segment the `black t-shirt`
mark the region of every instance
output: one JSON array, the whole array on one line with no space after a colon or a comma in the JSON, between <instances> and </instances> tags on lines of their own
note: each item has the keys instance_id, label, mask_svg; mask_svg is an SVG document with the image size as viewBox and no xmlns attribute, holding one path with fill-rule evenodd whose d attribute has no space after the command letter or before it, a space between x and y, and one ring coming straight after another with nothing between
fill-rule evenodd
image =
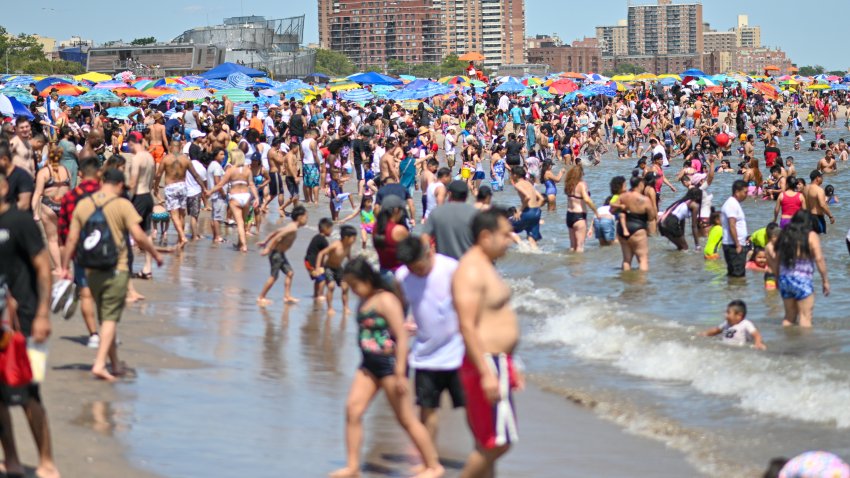
<instances>
[{"instance_id":1,"label":"black t-shirt","mask_svg":"<svg viewBox=\"0 0 850 478\"><path fill-rule=\"evenodd\" d=\"M380 204L386 196L397 196L406 202L411 196L408 190L398 183L391 183L383 186L377 191L375 199L376 204Z\"/></svg>"},{"instance_id":2,"label":"black t-shirt","mask_svg":"<svg viewBox=\"0 0 850 478\"><path fill-rule=\"evenodd\" d=\"M364 161L361 153L365 153L367 163L371 158L371 150L368 141L360 139L356 139L352 141L352 145L353 159L356 164L360 164Z\"/></svg>"},{"instance_id":3,"label":"black t-shirt","mask_svg":"<svg viewBox=\"0 0 850 478\"><path fill-rule=\"evenodd\" d=\"M24 170L18 167L14 167L12 173L7 176L7 180L9 188L6 198L7 203L11 204L13 207L17 207L18 196L23 193L33 193L35 188L33 178Z\"/></svg>"},{"instance_id":4,"label":"black t-shirt","mask_svg":"<svg viewBox=\"0 0 850 478\"><path fill-rule=\"evenodd\" d=\"M290 135L301 137L303 137L305 132L304 129L303 116L298 112L290 117L289 127Z\"/></svg>"},{"instance_id":5,"label":"black t-shirt","mask_svg":"<svg viewBox=\"0 0 850 478\"><path fill-rule=\"evenodd\" d=\"M506 159L516 160L517 159L521 159L521 151L523 147L523 144L517 141L508 141L506 148L507 150Z\"/></svg>"},{"instance_id":6,"label":"black t-shirt","mask_svg":"<svg viewBox=\"0 0 850 478\"><path fill-rule=\"evenodd\" d=\"M329 243L325 235L320 234L316 234L312 239L308 246L305 256L305 261L307 261L312 267L316 267L316 263L319 252L328 247Z\"/></svg>"},{"instance_id":7,"label":"black t-shirt","mask_svg":"<svg viewBox=\"0 0 850 478\"><path fill-rule=\"evenodd\" d=\"M0 277L4 277L11 293L18 303L18 313L24 335L29 335L32 322L36 313L38 302L36 274L31 259L41 252L45 246L38 228L30 213L12 208L0 215Z\"/></svg>"}]
</instances>

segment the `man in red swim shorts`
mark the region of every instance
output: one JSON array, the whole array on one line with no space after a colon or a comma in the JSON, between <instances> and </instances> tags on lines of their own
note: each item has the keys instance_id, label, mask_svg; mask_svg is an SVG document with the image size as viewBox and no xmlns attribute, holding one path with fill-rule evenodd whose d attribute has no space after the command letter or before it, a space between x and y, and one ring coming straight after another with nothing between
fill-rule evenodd
<instances>
[{"instance_id":1,"label":"man in red swim shorts","mask_svg":"<svg viewBox=\"0 0 850 478\"><path fill-rule=\"evenodd\" d=\"M461 381L466 397L467 418L476 443L476 448L469 456L461 476L467 478L495 476L495 461L507 452L518 439L516 418L512 400L512 389L522 387L522 378L516 369L511 355L519 339L518 321L510 305L511 292L494 266L494 261L504 255L512 241L512 227L504 210L494 208L477 214L473 220L472 227L475 243L460 260L452 282L453 299L466 349L466 354L460 370Z\"/></svg>"}]
</instances>

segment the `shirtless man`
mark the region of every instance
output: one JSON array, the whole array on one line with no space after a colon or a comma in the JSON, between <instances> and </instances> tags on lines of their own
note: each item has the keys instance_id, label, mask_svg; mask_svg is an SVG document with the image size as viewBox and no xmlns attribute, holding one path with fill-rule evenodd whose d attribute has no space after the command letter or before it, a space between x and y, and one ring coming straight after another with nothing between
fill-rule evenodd
<instances>
[{"instance_id":1,"label":"shirtless man","mask_svg":"<svg viewBox=\"0 0 850 478\"><path fill-rule=\"evenodd\" d=\"M753 158L755 154L754 140L754 136L751 134L747 136L747 139L743 146L744 150L743 154L747 158Z\"/></svg>"},{"instance_id":2,"label":"shirtless man","mask_svg":"<svg viewBox=\"0 0 850 478\"><path fill-rule=\"evenodd\" d=\"M222 122L219 118L213 121L213 129L207 136L208 141L207 146L208 152L211 152L218 148L226 151L228 143L230 142L230 136L222 127Z\"/></svg>"},{"instance_id":3,"label":"shirtless man","mask_svg":"<svg viewBox=\"0 0 850 478\"><path fill-rule=\"evenodd\" d=\"M151 191L156 170L155 158L142 147L137 135L131 134L128 140L128 146L134 155L127 166L128 174L127 191L133 205L141 219L140 226L144 233L150 237L152 231L151 222L154 204L153 197ZM152 254L145 253L145 264L140 275L149 278L152 270Z\"/></svg>"},{"instance_id":4,"label":"shirtless man","mask_svg":"<svg viewBox=\"0 0 850 478\"><path fill-rule=\"evenodd\" d=\"M149 127L150 133L150 137L148 149L156 164L160 163L168 146L168 140L164 124L165 123L163 114L158 111L153 115L154 123Z\"/></svg>"},{"instance_id":5,"label":"shirtless man","mask_svg":"<svg viewBox=\"0 0 850 478\"><path fill-rule=\"evenodd\" d=\"M33 149L30 143L32 136L32 130L31 123L25 117L19 116L16 121L15 134L9 142L9 145L12 158L12 163L17 167L25 171L33 178L37 169L33 158Z\"/></svg>"},{"instance_id":6,"label":"shirtless man","mask_svg":"<svg viewBox=\"0 0 850 478\"><path fill-rule=\"evenodd\" d=\"M205 181L198 175L187 156L182 153L182 141L171 141L170 146L170 153L166 155L157 167L154 195L157 194L161 178L165 174L165 206L171 217L178 235L177 247L181 248L188 242L185 236L184 227L184 221L187 210L187 189L185 181L187 173L191 174L202 189L206 193Z\"/></svg>"},{"instance_id":7,"label":"shirtless man","mask_svg":"<svg viewBox=\"0 0 850 478\"><path fill-rule=\"evenodd\" d=\"M290 249L296 238L298 229L306 225L308 218L306 209L302 206L295 206L292 212L292 222L274 232L258 244L262 248L261 255L268 255L271 269L271 273L257 299L257 303L263 308L273 302L265 297L276 281L281 271L285 274L285 288L284 299L285 303L295 303L299 302L291 295L292 280L294 272L285 254Z\"/></svg>"},{"instance_id":8,"label":"shirtless man","mask_svg":"<svg viewBox=\"0 0 850 478\"><path fill-rule=\"evenodd\" d=\"M540 230L541 207L544 201L543 195L533 187L533 186L526 178L526 172L525 167L520 166L512 168L511 173L514 183L514 187L518 194L522 204L520 220L514 226L514 232L518 233L527 232L528 242L533 248L537 248L537 243L542 237Z\"/></svg>"},{"instance_id":9,"label":"shirtless man","mask_svg":"<svg viewBox=\"0 0 850 478\"><path fill-rule=\"evenodd\" d=\"M283 188L284 154L280 147L282 138L275 138L272 143L267 155L268 159L269 175L269 193L262 206L263 212L268 212L268 206L275 197L277 197L279 209L283 204L285 197Z\"/></svg>"},{"instance_id":10,"label":"shirtless man","mask_svg":"<svg viewBox=\"0 0 850 478\"><path fill-rule=\"evenodd\" d=\"M824 189L822 188L823 180L823 173L819 170L815 170L810 173L810 183L804 193L806 202L805 203L809 208L812 215L812 227L813 231L819 234L825 234L827 229L825 216L829 216L830 224L835 224L835 219L829 208Z\"/></svg>"},{"instance_id":11,"label":"shirtless man","mask_svg":"<svg viewBox=\"0 0 850 478\"><path fill-rule=\"evenodd\" d=\"M495 477L495 463L518 439L516 417L512 402L512 389L522 387L523 381L511 357L519 338L519 328L516 316L509 303L511 292L494 265L494 261L504 256L511 242L511 226L502 210L495 208L478 213L473 220L472 229L475 243L460 260L452 281L453 300L466 350L460 374L465 396L467 417L475 440L475 449L469 456L461 474L461 478Z\"/></svg>"},{"instance_id":12,"label":"shirtless man","mask_svg":"<svg viewBox=\"0 0 850 478\"><path fill-rule=\"evenodd\" d=\"M832 151L827 151L824 158L820 159L817 166L817 170L823 173L830 173L837 172L837 166L834 154Z\"/></svg>"},{"instance_id":13,"label":"shirtless man","mask_svg":"<svg viewBox=\"0 0 850 478\"><path fill-rule=\"evenodd\" d=\"M328 306L327 314L331 316L335 314L332 303L335 285L341 287L343 310L343 316L347 316L350 312L348 305L348 284L342 281L344 261L351 259L352 248L357 238L357 231L352 225L342 225L340 232L340 239L333 242L326 248L319 252L316 261L316 275L324 275L326 283L326 302Z\"/></svg>"},{"instance_id":14,"label":"shirtless man","mask_svg":"<svg viewBox=\"0 0 850 478\"><path fill-rule=\"evenodd\" d=\"M237 129L238 125L235 124L234 107L234 103L226 95L222 95L223 105L223 113L230 129L235 130Z\"/></svg>"},{"instance_id":15,"label":"shirtless man","mask_svg":"<svg viewBox=\"0 0 850 478\"><path fill-rule=\"evenodd\" d=\"M396 150L398 146L397 140L394 138L387 138L385 142L385 152L380 160L381 179L382 183L387 181L387 179L393 179L395 183L400 181L400 176L399 167L401 158L397 157Z\"/></svg>"},{"instance_id":16,"label":"shirtless man","mask_svg":"<svg viewBox=\"0 0 850 478\"><path fill-rule=\"evenodd\" d=\"M283 169L284 181L286 188L291 197L280 206L280 212L285 214L285 208L291 204L298 207L299 199L299 185L301 182L302 174L299 167L301 164L301 148L297 147L292 147L283 157ZM281 197L284 193L281 189Z\"/></svg>"}]
</instances>

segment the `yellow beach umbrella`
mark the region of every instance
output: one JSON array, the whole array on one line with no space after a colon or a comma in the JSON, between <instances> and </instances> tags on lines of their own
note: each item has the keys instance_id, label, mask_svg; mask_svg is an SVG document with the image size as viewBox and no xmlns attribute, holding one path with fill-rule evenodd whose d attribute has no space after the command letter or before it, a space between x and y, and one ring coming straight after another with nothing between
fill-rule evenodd
<instances>
[{"instance_id":1,"label":"yellow beach umbrella","mask_svg":"<svg viewBox=\"0 0 850 478\"><path fill-rule=\"evenodd\" d=\"M650 73L646 72L648 73L643 73L636 76L635 79L638 80L650 81L660 79L654 74Z\"/></svg>"},{"instance_id":2,"label":"yellow beach umbrella","mask_svg":"<svg viewBox=\"0 0 850 478\"><path fill-rule=\"evenodd\" d=\"M86 80L95 83L111 80L112 76L97 72L88 72L86 73L74 76L74 79L78 81Z\"/></svg>"},{"instance_id":3,"label":"yellow beach umbrella","mask_svg":"<svg viewBox=\"0 0 850 478\"><path fill-rule=\"evenodd\" d=\"M616 75L611 78L612 80L617 81L634 81L635 79L635 75L633 74L622 74L620 75Z\"/></svg>"},{"instance_id":4,"label":"yellow beach umbrella","mask_svg":"<svg viewBox=\"0 0 850 478\"><path fill-rule=\"evenodd\" d=\"M831 85L823 84L814 84L807 86L806 89L811 90L822 90L829 89Z\"/></svg>"},{"instance_id":5,"label":"yellow beach umbrella","mask_svg":"<svg viewBox=\"0 0 850 478\"><path fill-rule=\"evenodd\" d=\"M671 78L677 81L681 81L683 79L677 74L661 74L663 75L658 75L658 79Z\"/></svg>"}]
</instances>

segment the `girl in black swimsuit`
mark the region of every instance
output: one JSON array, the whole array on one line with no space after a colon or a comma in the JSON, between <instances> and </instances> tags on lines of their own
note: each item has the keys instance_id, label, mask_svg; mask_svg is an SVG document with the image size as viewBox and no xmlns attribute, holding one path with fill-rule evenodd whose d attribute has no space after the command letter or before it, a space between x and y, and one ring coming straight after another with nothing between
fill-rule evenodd
<instances>
[{"instance_id":1,"label":"girl in black swimsuit","mask_svg":"<svg viewBox=\"0 0 850 478\"><path fill-rule=\"evenodd\" d=\"M404 313L402 302L383 278L364 258L358 257L347 264L343 273L343 279L361 300L357 313L358 333L358 342L362 355L362 363L356 373L348 396L346 410L346 433L347 463L345 467L331 474L332 477L360 476L360 449L362 442L362 418L372 400L379 391L383 390L400 423L422 455L425 469L421 476L441 476L443 472L436 449L427 430L415 415L407 390L407 375L408 333L404 326Z\"/></svg>"},{"instance_id":2,"label":"girl in black swimsuit","mask_svg":"<svg viewBox=\"0 0 850 478\"><path fill-rule=\"evenodd\" d=\"M621 215L617 224L617 234L619 238L623 257L622 267L624 271L631 270L632 266L632 260L637 257L640 271L649 271L648 227L649 222L655 219L656 213L650 199L643 195L643 190L647 187L643 179L636 175L630 179L630 191L621 195L618 201L618 208L625 214ZM636 212L631 209L643 209L643 212Z\"/></svg>"}]
</instances>

